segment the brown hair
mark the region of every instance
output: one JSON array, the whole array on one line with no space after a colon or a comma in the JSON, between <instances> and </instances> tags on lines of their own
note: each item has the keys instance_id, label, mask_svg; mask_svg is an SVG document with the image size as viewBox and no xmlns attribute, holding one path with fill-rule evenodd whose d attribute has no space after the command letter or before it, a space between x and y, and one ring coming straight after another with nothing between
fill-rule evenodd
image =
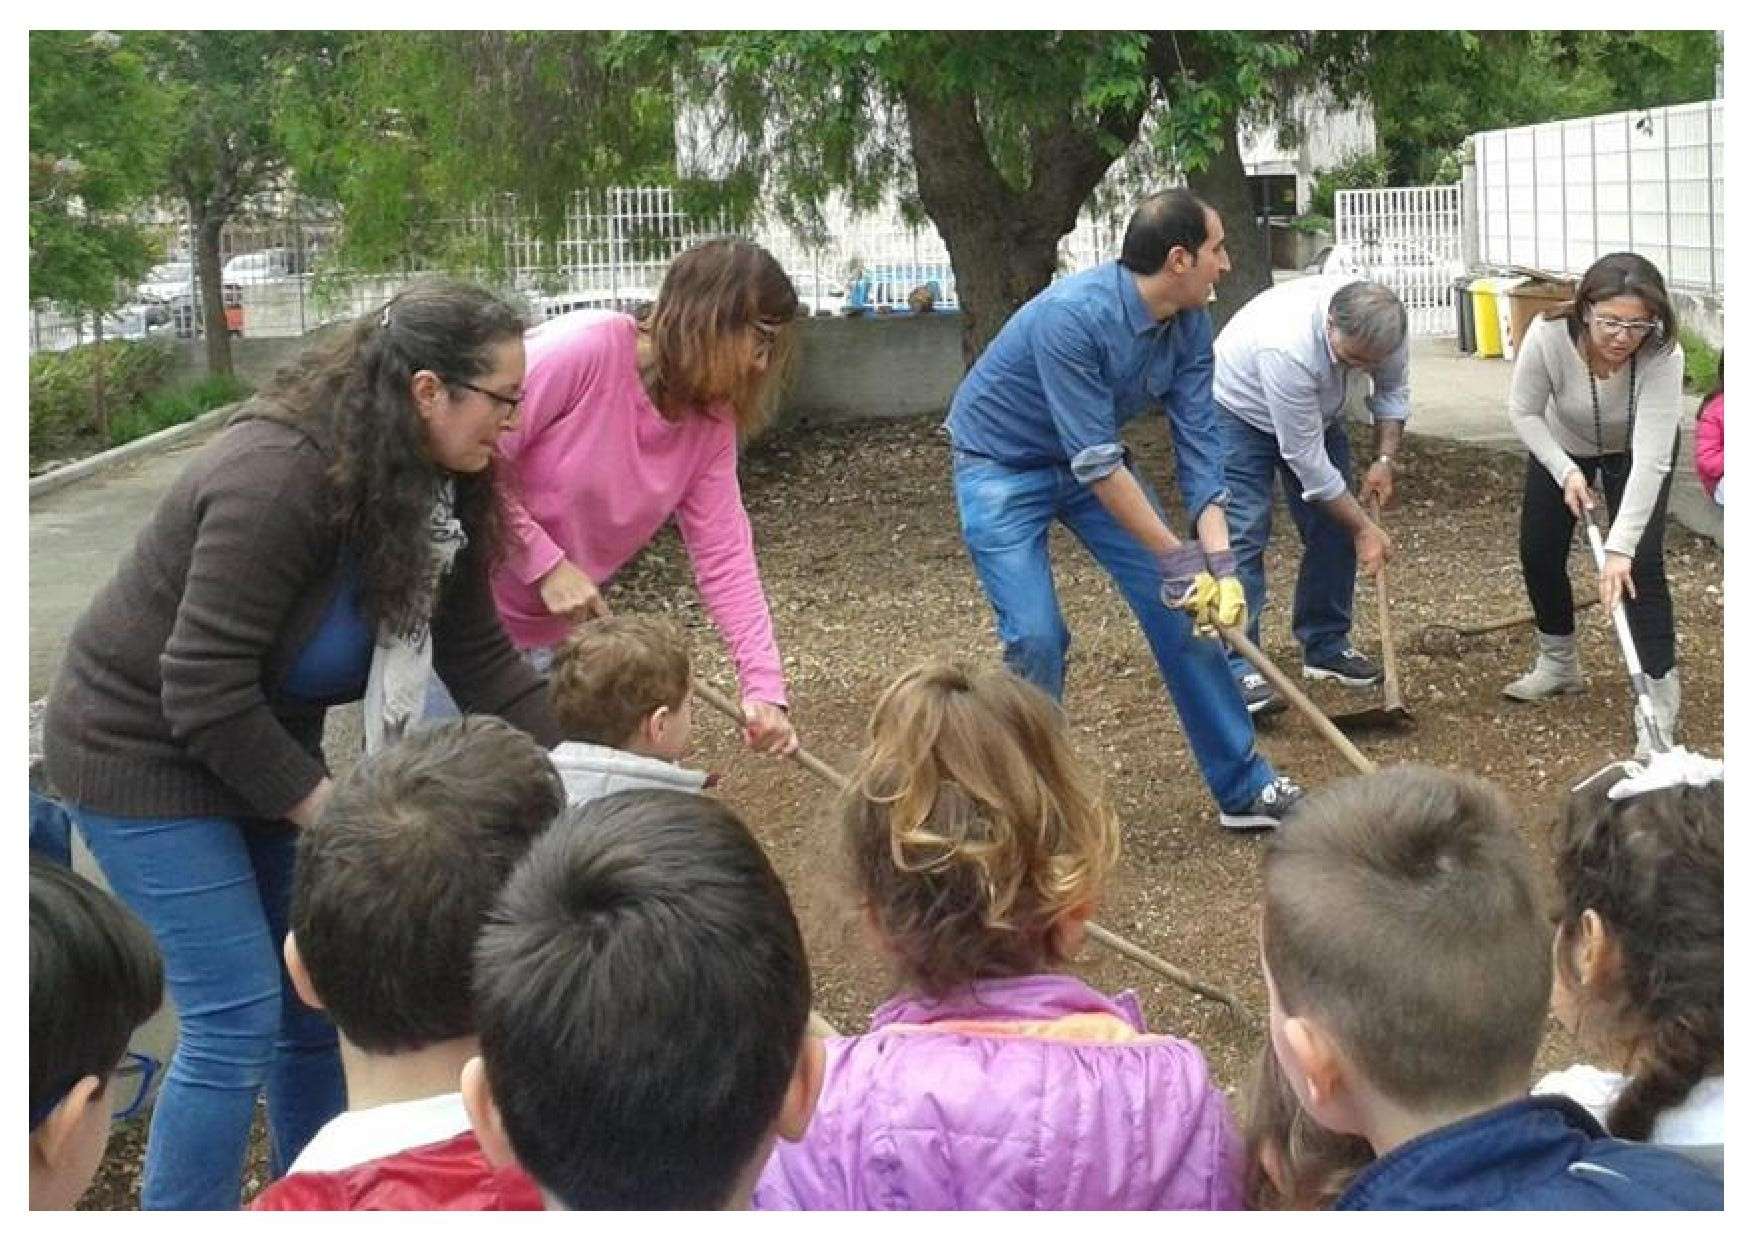
<instances>
[{"instance_id":1,"label":"brown hair","mask_svg":"<svg viewBox=\"0 0 1754 1240\"><path fill-rule=\"evenodd\" d=\"M1245 1207L1254 1210L1318 1210L1327 1208L1342 1195L1354 1177L1376 1157L1370 1144L1362 1136L1332 1133L1308 1118L1268 1039L1264 1044L1250 1080L1244 1134L1247 1157L1244 1185ZM1265 1159L1274 1158L1279 1174L1270 1171Z\"/></svg>"},{"instance_id":2,"label":"brown hair","mask_svg":"<svg viewBox=\"0 0 1754 1240\"><path fill-rule=\"evenodd\" d=\"M476 379L493 369L495 348L521 340L525 322L506 301L476 286L436 277L417 282L277 371L261 393L262 401L296 420L320 425L332 440L335 460L329 472L337 494L333 515L359 568L361 604L368 619L401 632L417 631L428 623L435 604L428 542L435 484L447 473L433 462L410 390L414 374L428 369L451 385ZM469 539L465 554L451 574L484 573L500 552L502 523L496 457L483 472L454 475L456 513Z\"/></svg>"},{"instance_id":3,"label":"brown hair","mask_svg":"<svg viewBox=\"0 0 1754 1240\"><path fill-rule=\"evenodd\" d=\"M1595 909L1617 945L1622 969L1612 992L1582 996L1592 1012L1599 1012L1619 1037L1644 1051L1643 1064L1616 1099L1605 1125L1613 1135L1632 1140L1648 1140L1659 1113L1681 1101L1703 1077L1722 1071L1724 1034L1724 784L1660 789L1613 802L1606 793L1621 773L1616 766L1612 776L1593 780L1571 794L1555 833L1554 859L1559 899L1558 934L1560 966L1575 989L1581 981L1571 974L1568 945L1585 910Z\"/></svg>"},{"instance_id":4,"label":"brown hair","mask_svg":"<svg viewBox=\"0 0 1754 1240\"><path fill-rule=\"evenodd\" d=\"M873 914L907 983L935 995L980 978L1024 975L1062 962L1053 929L1064 913L1095 899L1119 854L1118 822L1093 774L1078 761L1067 741L1059 708L1039 690L1004 670L971 674L946 662L930 661L903 674L885 690L870 719L869 741L838 809L844 854L857 895Z\"/></svg>"},{"instance_id":5,"label":"brown hair","mask_svg":"<svg viewBox=\"0 0 1754 1240\"><path fill-rule=\"evenodd\" d=\"M667 418L678 418L690 410L725 401L732 407L739 432L745 439L757 434L772 416L774 401L791 361L799 299L788 275L768 251L751 242L736 238L719 238L695 245L674 259L667 269L655 303L639 326L650 343L650 362L643 377L654 404ZM745 363L745 334L759 326L775 333L769 365L758 373Z\"/></svg>"},{"instance_id":6,"label":"brown hair","mask_svg":"<svg viewBox=\"0 0 1754 1240\"><path fill-rule=\"evenodd\" d=\"M1602 256L1589 267L1581 278L1572 301L1547 312L1544 318L1565 320L1570 338L1575 344L1587 330L1587 311L1597 303L1620 296L1633 296L1642 300L1661 325L1660 329L1647 335L1637 352L1647 356L1672 351L1678 340L1676 316L1662 274L1650 261L1635 253L1617 252Z\"/></svg>"},{"instance_id":7,"label":"brown hair","mask_svg":"<svg viewBox=\"0 0 1754 1240\"><path fill-rule=\"evenodd\" d=\"M690 656L688 640L679 625L668 618L650 615L608 616L579 625L557 651L550 673L550 698L556 719L568 739L615 747L625 744L650 714L660 707L680 708L690 688Z\"/></svg>"},{"instance_id":8,"label":"brown hair","mask_svg":"<svg viewBox=\"0 0 1754 1240\"><path fill-rule=\"evenodd\" d=\"M1491 784L1475 776L1410 765L1340 780L1307 796L1295 823L1271 841L1264 863L1263 955L1286 1013L1317 1018L1374 1086L1403 1106L1468 1105L1526 1086L1546 1020L1551 976L1549 936L1529 859L1507 799Z\"/></svg>"},{"instance_id":9,"label":"brown hair","mask_svg":"<svg viewBox=\"0 0 1754 1240\"><path fill-rule=\"evenodd\" d=\"M299 833L290 925L313 985L342 1035L364 1051L381 1054L404 1053L475 1032L468 972L475 941L508 874L565 805L561 781L545 751L532 738L497 717L467 716L420 729L365 759L339 781L317 822Z\"/></svg>"}]
</instances>

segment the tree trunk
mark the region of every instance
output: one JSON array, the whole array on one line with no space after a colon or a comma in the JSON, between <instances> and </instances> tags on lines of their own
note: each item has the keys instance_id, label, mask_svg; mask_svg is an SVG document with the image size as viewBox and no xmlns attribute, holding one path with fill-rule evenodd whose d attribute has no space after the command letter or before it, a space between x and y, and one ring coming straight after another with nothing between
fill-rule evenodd
<instances>
[{"instance_id":1,"label":"tree trunk","mask_svg":"<svg viewBox=\"0 0 1754 1240\"><path fill-rule=\"evenodd\" d=\"M1242 162L1238 138L1238 115L1233 108L1219 117L1223 145L1202 171L1189 175L1189 188L1216 210L1223 221L1232 270L1217 286L1218 301L1212 306L1215 330L1220 329L1243 304L1273 284L1269 229L1259 214L1259 206Z\"/></svg>"},{"instance_id":2,"label":"tree trunk","mask_svg":"<svg viewBox=\"0 0 1754 1240\"><path fill-rule=\"evenodd\" d=\"M104 379L103 328L103 316L101 312L94 312L93 374L92 391L94 424L100 441L106 448L109 444L109 429Z\"/></svg>"},{"instance_id":3,"label":"tree trunk","mask_svg":"<svg viewBox=\"0 0 1754 1240\"><path fill-rule=\"evenodd\" d=\"M921 202L944 240L956 278L963 319L962 345L965 367L971 364L1014 312L1050 282L1058 268L1058 241L1073 229L1085 200L1113 161L1094 134L1066 123L1038 136L1029 188L1018 192L1007 185L992 164L972 95L962 94L945 99L909 91L905 97L912 154ZM1127 142L1136 134L1142 107L1105 119L1103 128Z\"/></svg>"},{"instance_id":4,"label":"tree trunk","mask_svg":"<svg viewBox=\"0 0 1754 1240\"><path fill-rule=\"evenodd\" d=\"M225 219L209 210L205 201L190 198L188 202L196 254L196 268L201 308L201 330L205 333L207 368L210 375L231 375L233 371L229 332L226 321L220 253L220 238Z\"/></svg>"}]
</instances>

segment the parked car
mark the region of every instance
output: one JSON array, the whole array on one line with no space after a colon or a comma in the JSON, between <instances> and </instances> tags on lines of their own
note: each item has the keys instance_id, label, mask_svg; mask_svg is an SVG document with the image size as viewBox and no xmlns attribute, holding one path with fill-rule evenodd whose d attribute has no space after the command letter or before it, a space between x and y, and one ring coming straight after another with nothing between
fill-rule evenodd
<instances>
[{"instance_id":1,"label":"parked car","mask_svg":"<svg viewBox=\"0 0 1754 1240\"><path fill-rule=\"evenodd\" d=\"M197 289L191 288L168 301L168 318L178 338L189 339L201 334L201 316L198 312L199 300ZM221 286L227 327L230 336L242 336L244 323L244 313L242 303L243 288L240 284L228 282Z\"/></svg>"},{"instance_id":2,"label":"parked car","mask_svg":"<svg viewBox=\"0 0 1754 1240\"><path fill-rule=\"evenodd\" d=\"M1455 281L1465 273L1465 265L1458 260L1445 259L1427 247L1408 241L1387 240L1375 242L1342 242L1322 248L1304 269L1307 274L1353 273L1383 283L1397 292L1405 304L1425 306L1447 304Z\"/></svg>"},{"instance_id":3,"label":"parked car","mask_svg":"<svg viewBox=\"0 0 1754 1240\"><path fill-rule=\"evenodd\" d=\"M222 279L232 283L257 283L267 280L306 274L310 269L310 254L306 251L282 246L247 252L236 255L225 263L222 269Z\"/></svg>"},{"instance_id":4,"label":"parked car","mask_svg":"<svg viewBox=\"0 0 1754 1240\"><path fill-rule=\"evenodd\" d=\"M868 268L850 283L841 312L848 315L910 313L909 295L917 288L924 287L933 295L933 313L957 313L955 275L950 265L942 263L886 264Z\"/></svg>"}]
</instances>

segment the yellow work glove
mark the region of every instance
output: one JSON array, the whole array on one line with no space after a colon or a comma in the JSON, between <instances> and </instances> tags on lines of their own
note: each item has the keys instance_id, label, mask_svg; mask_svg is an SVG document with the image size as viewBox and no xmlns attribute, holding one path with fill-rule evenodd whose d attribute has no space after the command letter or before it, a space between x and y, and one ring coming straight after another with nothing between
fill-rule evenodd
<instances>
[{"instance_id":1,"label":"yellow work glove","mask_svg":"<svg viewBox=\"0 0 1754 1240\"><path fill-rule=\"evenodd\" d=\"M1242 625L1246 619L1247 609L1243 585L1236 576L1227 576L1218 580L1211 612L1211 620L1219 628L1234 628Z\"/></svg>"},{"instance_id":2,"label":"yellow work glove","mask_svg":"<svg viewBox=\"0 0 1754 1240\"><path fill-rule=\"evenodd\" d=\"M1167 583L1162 593L1162 599L1167 605L1188 613L1193 619L1197 628L1216 602L1218 591L1218 583L1209 573L1201 571L1188 581L1179 597L1172 597L1171 589Z\"/></svg>"}]
</instances>

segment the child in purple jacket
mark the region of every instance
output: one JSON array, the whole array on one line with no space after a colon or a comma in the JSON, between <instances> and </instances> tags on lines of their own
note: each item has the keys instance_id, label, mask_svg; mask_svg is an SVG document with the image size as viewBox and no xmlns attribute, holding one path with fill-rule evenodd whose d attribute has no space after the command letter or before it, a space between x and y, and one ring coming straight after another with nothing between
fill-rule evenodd
<instances>
[{"instance_id":1,"label":"child in purple jacket","mask_svg":"<svg viewBox=\"0 0 1754 1240\"><path fill-rule=\"evenodd\" d=\"M1134 994L1106 997L1063 971L1079 944L1120 848L1116 818L1091 772L1071 752L1057 707L1042 693L1006 671L970 674L936 661L907 672L885 692L874 711L867 747L837 813L845 862L870 928L903 980L904 990L877 1010L863 1036L828 1038L824 1084L815 1118L803 1142L775 1149L752 1201L764 1209L1232 1209L1241 1205L1242 1148L1232 1117L1199 1049L1184 1040L1148 1033Z\"/></svg>"}]
</instances>

